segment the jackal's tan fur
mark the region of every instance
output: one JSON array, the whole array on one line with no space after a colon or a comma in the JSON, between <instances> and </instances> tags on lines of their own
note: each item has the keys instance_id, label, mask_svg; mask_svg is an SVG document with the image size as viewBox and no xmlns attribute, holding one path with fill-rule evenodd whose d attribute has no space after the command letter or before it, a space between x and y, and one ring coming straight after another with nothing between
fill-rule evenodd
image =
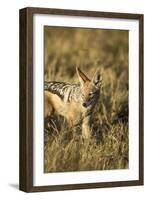
<instances>
[{"instance_id":1,"label":"jackal's tan fur","mask_svg":"<svg viewBox=\"0 0 147 200\"><path fill-rule=\"evenodd\" d=\"M78 67L77 69L77 73L80 83L81 84L68 84L60 82L46 82L45 84L44 99L44 117L50 116L55 113L64 116L70 125L73 125L75 121L76 121L81 118L82 118L82 133L83 137L88 138L90 137L91 133L91 122L93 110L99 98L101 85L101 75L97 72L94 76L92 80L90 80Z\"/></svg>"}]
</instances>

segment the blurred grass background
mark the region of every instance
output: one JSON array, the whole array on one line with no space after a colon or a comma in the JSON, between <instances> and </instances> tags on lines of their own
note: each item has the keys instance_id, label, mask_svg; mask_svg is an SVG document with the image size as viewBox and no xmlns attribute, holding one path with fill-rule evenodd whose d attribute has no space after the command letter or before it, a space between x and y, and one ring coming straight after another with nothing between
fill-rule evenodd
<instances>
[{"instance_id":1,"label":"blurred grass background","mask_svg":"<svg viewBox=\"0 0 147 200\"><path fill-rule=\"evenodd\" d=\"M75 67L79 66L91 79L97 68L102 70L103 86L99 103L95 110L93 123L94 135L96 136L86 141L81 138L81 126L76 126L71 129L62 117L58 116L52 116L49 122L51 128L45 128L44 132L44 172L61 172L89 170L127 169L129 165L128 150L129 150L128 143L128 31L122 30L109 30L78 28L52 27L44 26L44 63L45 61L44 74L45 80L52 81L61 81L69 83L78 83Z\"/></svg>"}]
</instances>

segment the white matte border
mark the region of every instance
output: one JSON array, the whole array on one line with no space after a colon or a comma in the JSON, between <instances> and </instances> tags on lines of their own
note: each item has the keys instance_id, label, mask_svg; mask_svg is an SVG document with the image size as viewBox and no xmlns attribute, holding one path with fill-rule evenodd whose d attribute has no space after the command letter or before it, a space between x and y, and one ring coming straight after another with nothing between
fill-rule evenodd
<instances>
[{"instance_id":1,"label":"white matte border","mask_svg":"<svg viewBox=\"0 0 147 200\"><path fill-rule=\"evenodd\" d=\"M119 181L138 180L139 178L139 84L139 24L138 20L133 20L106 18L80 17L70 16L48 15L35 14L33 17L33 47L34 51L33 58L33 72L34 70L33 79L33 92L34 100L33 104L34 108L33 119L33 162L33 185L36 186L71 184L86 183ZM43 54L44 50L44 25L49 26L55 26L78 27L97 28L106 29L110 29L129 30L129 169L119 170L90 171L76 172L54 173L44 173L44 162L44 151L43 110L43 94L44 58Z\"/></svg>"}]
</instances>

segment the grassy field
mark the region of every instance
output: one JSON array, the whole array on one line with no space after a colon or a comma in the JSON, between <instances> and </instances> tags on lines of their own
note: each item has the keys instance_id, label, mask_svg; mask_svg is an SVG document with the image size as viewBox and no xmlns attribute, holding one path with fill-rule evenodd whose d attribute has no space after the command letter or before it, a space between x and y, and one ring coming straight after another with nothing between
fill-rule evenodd
<instances>
[{"instance_id":1,"label":"grassy field","mask_svg":"<svg viewBox=\"0 0 147 200\"><path fill-rule=\"evenodd\" d=\"M129 152L128 139L128 31L111 30L85 29L69 28L45 27L44 32L45 40L44 44L45 52L45 68L44 72L45 80L53 81L53 80L71 83L78 83L75 67L80 66L83 71L90 77L92 77L97 68L102 70L103 86L99 103L94 112L93 127L95 136L88 140L84 140L81 136L81 128L80 124L70 129L63 117L57 116L52 116L49 122L52 127L44 129L44 172L63 172L89 170L126 169L129 165L128 150Z\"/></svg>"}]
</instances>

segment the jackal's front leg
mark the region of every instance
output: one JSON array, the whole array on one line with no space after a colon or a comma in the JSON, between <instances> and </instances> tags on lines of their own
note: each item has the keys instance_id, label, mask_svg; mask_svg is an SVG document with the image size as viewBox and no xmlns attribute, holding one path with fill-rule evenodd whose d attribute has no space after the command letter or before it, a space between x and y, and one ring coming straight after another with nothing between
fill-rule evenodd
<instances>
[{"instance_id":1,"label":"jackal's front leg","mask_svg":"<svg viewBox=\"0 0 147 200\"><path fill-rule=\"evenodd\" d=\"M89 116L87 116L83 118L82 127L82 136L87 139L91 137L91 117Z\"/></svg>"}]
</instances>

